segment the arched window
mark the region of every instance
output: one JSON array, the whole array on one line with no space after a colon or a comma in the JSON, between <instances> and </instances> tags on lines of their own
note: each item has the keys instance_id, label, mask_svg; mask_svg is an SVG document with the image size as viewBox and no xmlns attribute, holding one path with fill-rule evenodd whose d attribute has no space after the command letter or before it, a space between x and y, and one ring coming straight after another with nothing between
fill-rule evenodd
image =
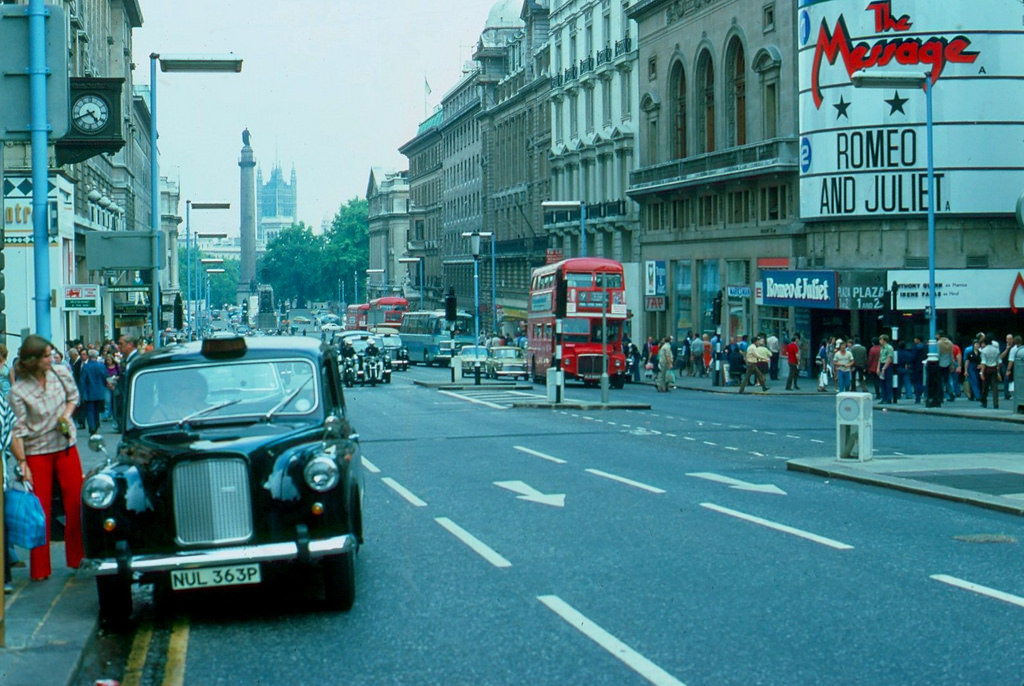
<instances>
[{"instance_id":1,"label":"arched window","mask_svg":"<svg viewBox=\"0 0 1024 686\"><path fill-rule=\"evenodd\" d=\"M700 152L711 152L715 150L715 97L714 68L710 53L706 50L702 50L697 62L698 94L698 129Z\"/></svg>"},{"instance_id":2,"label":"arched window","mask_svg":"<svg viewBox=\"0 0 1024 686\"><path fill-rule=\"evenodd\" d=\"M746 85L745 56L742 44L737 36L731 40L727 54L728 96L727 100L730 144L735 145L743 145L747 142L746 127L746 102L745 93Z\"/></svg>"},{"instance_id":3,"label":"arched window","mask_svg":"<svg viewBox=\"0 0 1024 686\"><path fill-rule=\"evenodd\" d=\"M686 75L682 64L677 62L673 67L670 78L671 94L672 132L672 150L674 159L682 159L687 157L687 133L686 126L687 116L686 85Z\"/></svg>"}]
</instances>

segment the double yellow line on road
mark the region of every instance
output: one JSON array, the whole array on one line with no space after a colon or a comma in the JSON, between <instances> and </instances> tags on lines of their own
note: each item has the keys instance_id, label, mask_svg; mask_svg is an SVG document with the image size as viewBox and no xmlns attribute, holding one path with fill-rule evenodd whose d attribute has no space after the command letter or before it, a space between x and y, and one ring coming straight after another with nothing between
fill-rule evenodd
<instances>
[{"instance_id":1,"label":"double yellow line on road","mask_svg":"<svg viewBox=\"0 0 1024 686\"><path fill-rule=\"evenodd\" d=\"M187 618L179 617L174 620L168 646L162 682L162 686L183 686L185 674L188 643L190 628ZM138 629L133 640L131 650L125 665L125 673L121 682L122 686L142 686L146 663L155 630L151 621L146 621Z\"/></svg>"}]
</instances>

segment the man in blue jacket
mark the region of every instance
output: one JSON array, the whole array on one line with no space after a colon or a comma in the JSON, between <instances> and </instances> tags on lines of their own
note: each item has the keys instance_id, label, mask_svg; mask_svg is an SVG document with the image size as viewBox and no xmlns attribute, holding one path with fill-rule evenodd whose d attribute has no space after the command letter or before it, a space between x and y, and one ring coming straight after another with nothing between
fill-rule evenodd
<instances>
[{"instance_id":1,"label":"man in blue jacket","mask_svg":"<svg viewBox=\"0 0 1024 686\"><path fill-rule=\"evenodd\" d=\"M82 410L90 436L98 431L100 424L100 417L107 394L106 382L107 378L106 367L98 358L98 351L94 349L88 349L87 360L82 366L78 384L82 403Z\"/></svg>"}]
</instances>

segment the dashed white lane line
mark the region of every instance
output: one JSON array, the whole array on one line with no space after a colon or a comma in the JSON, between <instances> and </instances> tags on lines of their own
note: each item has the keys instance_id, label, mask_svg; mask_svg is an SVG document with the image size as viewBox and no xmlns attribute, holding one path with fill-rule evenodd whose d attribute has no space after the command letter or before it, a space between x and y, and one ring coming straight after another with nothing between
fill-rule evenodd
<instances>
[{"instance_id":1,"label":"dashed white lane line","mask_svg":"<svg viewBox=\"0 0 1024 686\"><path fill-rule=\"evenodd\" d=\"M369 472L374 473L380 473L380 469L366 458L362 456L361 460L363 465Z\"/></svg>"},{"instance_id":2,"label":"dashed white lane line","mask_svg":"<svg viewBox=\"0 0 1024 686\"><path fill-rule=\"evenodd\" d=\"M1024 607L1024 598L1004 592L985 586L947 575L939 574L930 575L931 579L959 588L1005 602L1016 605L1020 607Z\"/></svg>"},{"instance_id":3,"label":"dashed white lane line","mask_svg":"<svg viewBox=\"0 0 1024 686\"><path fill-rule=\"evenodd\" d=\"M795 439L799 439L802 437L801 436L790 434L786 434L785 436L786 438Z\"/></svg>"},{"instance_id":4,"label":"dashed white lane line","mask_svg":"<svg viewBox=\"0 0 1024 686\"><path fill-rule=\"evenodd\" d=\"M513 446L513 448L520 451L533 456L559 464L565 464L566 460L561 459L521 446Z\"/></svg>"},{"instance_id":5,"label":"dashed white lane line","mask_svg":"<svg viewBox=\"0 0 1024 686\"><path fill-rule=\"evenodd\" d=\"M672 433L664 433L665 436L674 438L678 437L676 434Z\"/></svg>"},{"instance_id":6,"label":"dashed white lane line","mask_svg":"<svg viewBox=\"0 0 1024 686\"><path fill-rule=\"evenodd\" d=\"M663 494L667 492L662 489L623 477L599 470L587 468L585 471L597 476L615 481L657 494Z\"/></svg>"},{"instance_id":7,"label":"dashed white lane line","mask_svg":"<svg viewBox=\"0 0 1024 686\"><path fill-rule=\"evenodd\" d=\"M711 503L700 503L702 507L739 519L806 539L839 550L846 550L853 549L853 546L844 543L802 530L727 508Z\"/></svg>"},{"instance_id":8,"label":"dashed white lane line","mask_svg":"<svg viewBox=\"0 0 1024 686\"><path fill-rule=\"evenodd\" d=\"M440 517L435 519L435 521L462 542L492 565L499 568L505 568L513 566L508 560L448 518Z\"/></svg>"},{"instance_id":9,"label":"dashed white lane line","mask_svg":"<svg viewBox=\"0 0 1024 686\"><path fill-rule=\"evenodd\" d=\"M740 449L739 448L731 446L724 446L725 451L726 450L733 451L737 451Z\"/></svg>"},{"instance_id":10,"label":"dashed white lane line","mask_svg":"<svg viewBox=\"0 0 1024 686\"><path fill-rule=\"evenodd\" d=\"M696 441L696 438L689 436L683 436L684 440L691 441Z\"/></svg>"},{"instance_id":11,"label":"dashed white lane line","mask_svg":"<svg viewBox=\"0 0 1024 686\"><path fill-rule=\"evenodd\" d=\"M401 485L396 481L390 477L385 477L380 480L411 504L417 507L425 507L426 503L410 491Z\"/></svg>"},{"instance_id":12,"label":"dashed white lane line","mask_svg":"<svg viewBox=\"0 0 1024 686\"><path fill-rule=\"evenodd\" d=\"M548 595L536 598L554 612L566 622L652 684L659 686L685 686L682 682L637 652L556 596Z\"/></svg>"},{"instance_id":13,"label":"dashed white lane line","mask_svg":"<svg viewBox=\"0 0 1024 686\"><path fill-rule=\"evenodd\" d=\"M717 443L709 441L703 441L704 444L710 446L717 446Z\"/></svg>"},{"instance_id":14,"label":"dashed white lane line","mask_svg":"<svg viewBox=\"0 0 1024 686\"><path fill-rule=\"evenodd\" d=\"M749 455L750 454L757 457L764 457L766 456L762 453L755 451L750 451Z\"/></svg>"},{"instance_id":15,"label":"dashed white lane line","mask_svg":"<svg viewBox=\"0 0 1024 686\"><path fill-rule=\"evenodd\" d=\"M825 441L820 439L810 439L810 440L812 443L823 444L825 443Z\"/></svg>"}]
</instances>

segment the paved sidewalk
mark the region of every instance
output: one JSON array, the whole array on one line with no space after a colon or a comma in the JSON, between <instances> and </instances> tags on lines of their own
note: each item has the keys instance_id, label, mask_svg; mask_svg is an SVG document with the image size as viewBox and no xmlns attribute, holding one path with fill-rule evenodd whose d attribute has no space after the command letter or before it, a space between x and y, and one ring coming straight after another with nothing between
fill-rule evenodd
<instances>
[{"instance_id":1,"label":"paved sidewalk","mask_svg":"<svg viewBox=\"0 0 1024 686\"><path fill-rule=\"evenodd\" d=\"M30 582L27 567L12 569L14 592L5 596L5 642L0 651L0 684L7 686L60 686L71 683L78 669L82 654L98 625L98 607L94 580L90 576L66 567L63 542L53 542L51 546L52 576L43 582ZM103 455L89 449L85 430L80 432L79 452L85 473L103 461ZM116 449L117 436L111 431L109 422L101 428L109 451ZM28 552L18 549L20 558L28 562Z\"/></svg>"}]
</instances>

